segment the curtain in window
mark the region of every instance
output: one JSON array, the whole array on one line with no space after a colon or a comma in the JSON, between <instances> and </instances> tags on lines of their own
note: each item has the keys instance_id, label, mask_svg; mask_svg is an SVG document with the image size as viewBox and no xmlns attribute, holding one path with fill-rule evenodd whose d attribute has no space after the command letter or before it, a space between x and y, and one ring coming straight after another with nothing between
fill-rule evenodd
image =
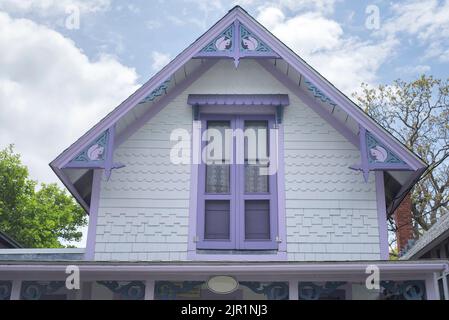
<instances>
[{"instance_id":1,"label":"curtain in window","mask_svg":"<svg viewBox=\"0 0 449 320\"><path fill-rule=\"evenodd\" d=\"M264 193L269 192L268 185L268 175L262 174L261 169L267 171L269 158L268 147L268 121L245 121L245 193Z\"/></svg>"},{"instance_id":2,"label":"curtain in window","mask_svg":"<svg viewBox=\"0 0 449 320\"><path fill-rule=\"evenodd\" d=\"M230 129L230 121L208 121L207 130L207 134L206 161L206 193L230 193L230 150L232 143L228 136L226 137L227 132L225 131Z\"/></svg>"}]
</instances>

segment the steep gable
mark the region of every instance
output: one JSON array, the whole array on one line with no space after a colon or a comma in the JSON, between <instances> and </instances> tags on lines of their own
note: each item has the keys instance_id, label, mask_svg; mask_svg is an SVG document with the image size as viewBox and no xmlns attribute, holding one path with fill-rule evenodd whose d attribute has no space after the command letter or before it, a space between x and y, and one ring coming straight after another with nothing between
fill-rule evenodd
<instances>
[{"instance_id":1,"label":"steep gable","mask_svg":"<svg viewBox=\"0 0 449 320\"><path fill-rule=\"evenodd\" d=\"M318 101L315 111L360 150L360 162L351 165L352 169L362 171L366 182L371 171L384 171L393 183L384 187L392 194L388 207L388 212L392 212L406 193L427 167L424 163L367 115L349 99L256 21L238 5L132 95L54 160L50 165L58 176L85 209L89 212L93 169L104 169L107 177L115 170L120 170L122 164L113 160L113 150L122 143L134 132L155 115L188 86L203 75L219 59L232 59L237 69L242 59L257 59L265 69L294 90L306 88L309 96Z\"/></svg>"}]
</instances>

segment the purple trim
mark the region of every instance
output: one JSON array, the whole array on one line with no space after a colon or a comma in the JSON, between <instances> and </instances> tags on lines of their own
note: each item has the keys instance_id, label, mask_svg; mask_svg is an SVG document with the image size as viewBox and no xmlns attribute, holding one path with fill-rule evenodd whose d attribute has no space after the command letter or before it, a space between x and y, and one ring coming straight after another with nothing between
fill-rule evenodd
<instances>
[{"instance_id":1,"label":"purple trim","mask_svg":"<svg viewBox=\"0 0 449 320\"><path fill-rule=\"evenodd\" d=\"M78 162L71 162L67 164L62 168L66 169L84 169L103 169L104 167L104 161L100 160L102 161L98 161Z\"/></svg>"},{"instance_id":2,"label":"purple trim","mask_svg":"<svg viewBox=\"0 0 449 320\"><path fill-rule=\"evenodd\" d=\"M278 216L278 231L279 239L278 248L279 252L286 252L287 250L286 212L285 205L285 183L284 148L284 124L278 124L278 140L277 153L278 157L277 162L278 167L277 182L277 202L278 208L277 212Z\"/></svg>"},{"instance_id":3,"label":"purple trim","mask_svg":"<svg viewBox=\"0 0 449 320\"><path fill-rule=\"evenodd\" d=\"M279 250L275 253L269 254L222 254L224 253L216 254L198 253L195 251L191 251L187 253L187 259L197 261L216 261L220 262L235 261L247 261L262 262L287 261L287 254L285 251L281 252Z\"/></svg>"},{"instance_id":4,"label":"purple trim","mask_svg":"<svg viewBox=\"0 0 449 320\"><path fill-rule=\"evenodd\" d=\"M199 67L193 72L191 73L189 77L179 84L174 88L166 95L153 105L146 113L141 116L123 131L117 138L117 147L121 144L140 128L142 126L150 120L157 114L169 103L177 96L185 90L214 65L217 63L217 60L207 60Z\"/></svg>"},{"instance_id":5,"label":"purple trim","mask_svg":"<svg viewBox=\"0 0 449 320\"><path fill-rule=\"evenodd\" d=\"M194 55L194 58L228 58L233 59L235 67L237 68L239 64L240 59L247 58L279 58L278 54L272 51L268 52L258 51L241 51L241 44L240 21L236 18L233 23L233 38L232 40L233 44L232 46L233 50L231 51L228 50L207 52L201 51ZM225 30L226 30L230 27L226 27Z\"/></svg>"},{"instance_id":6,"label":"purple trim","mask_svg":"<svg viewBox=\"0 0 449 320\"><path fill-rule=\"evenodd\" d=\"M199 163L199 159L201 159L201 121L194 120L192 123L191 147L192 145L191 161L190 190L189 213L188 254L196 250L197 224L197 217L198 195ZM198 153L196 154L192 153L196 150Z\"/></svg>"},{"instance_id":7,"label":"purple trim","mask_svg":"<svg viewBox=\"0 0 449 320\"><path fill-rule=\"evenodd\" d=\"M197 235L199 238L195 248L202 249L236 249L236 238L237 236L235 227L236 223L236 212L235 208L237 200L235 196L236 195L235 170L235 165L231 163L230 170L230 194L206 194L206 166L201 158L200 162L198 178L197 211ZM229 201L230 207L230 225L229 240L205 240L205 200L224 200ZM206 147L206 141L202 141L202 138L207 128L207 120L218 120L229 121L231 130L232 129L234 133L236 128L233 115L206 115L201 117L201 151ZM231 159L234 159L235 145L234 139L232 138Z\"/></svg>"},{"instance_id":8,"label":"purple trim","mask_svg":"<svg viewBox=\"0 0 449 320\"><path fill-rule=\"evenodd\" d=\"M339 275L357 272L365 276L366 267L375 263L378 266L381 272L391 272L400 276L405 272L415 273L419 274L446 271L448 267L448 262L399 262L371 261L364 263L349 263L345 262L325 263L304 263L284 262L260 263L256 260L263 261L263 259L254 259L254 263L231 262L223 263L223 261L216 263L210 262L202 264L200 263L172 263L136 264L131 263L111 264L93 264L80 261L79 266L81 272L98 272L102 274L109 273L121 273L136 272L148 277L148 273L172 274L176 275L181 273L198 274L210 273L217 274L223 273L227 274L232 273L237 273L243 275L251 275L257 272L258 274L295 275L313 275L321 272L333 275ZM0 272L12 272L17 273L34 271L37 272L56 272L65 277L65 272L67 264L4 264L0 265Z\"/></svg>"},{"instance_id":9,"label":"purple trim","mask_svg":"<svg viewBox=\"0 0 449 320\"><path fill-rule=\"evenodd\" d=\"M109 137L107 147L107 152L105 160L105 164L104 166L105 170L104 172L107 180L109 180L114 164L113 163L113 158L115 143L115 134L116 124L114 124L108 129L109 133Z\"/></svg>"},{"instance_id":10,"label":"purple trim","mask_svg":"<svg viewBox=\"0 0 449 320\"><path fill-rule=\"evenodd\" d=\"M289 98L287 94L189 94L187 102L190 106L197 105L203 106L218 105L235 105L244 106L248 105L277 106L289 106Z\"/></svg>"},{"instance_id":11,"label":"purple trim","mask_svg":"<svg viewBox=\"0 0 449 320\"><path fill-rule=\"evenodd\" d=\"M253 249L278 250L278 244L276 241L276 237L278 237L277 190L276 179L277 181L277 174L268 176L269 180L269 192L262 195L258 194L247 194L244 192L245 180L244 164L236 164L237 173L237 177L239 177L238 190L237 190L239 210L240 214L237 218L238 233L239 247L242 249ZM270 240L245 240L245 204L246 200L269 200L270 205L269 209L270 213ZM274 117L265 115L253 116L242 116L237 117L238 124L238 128L244 130L244 120L268 120L269 144L269 150L270 158L277 153L276 146L270 131L274 126ZM243 143L239 143L240 155L237 152L237 156L244 157Z\"/></svg>"},{"instance_id":12,"label":"purple trim","mask_svg":"<svg viewBox=\"0 0 449 320\"><path fill-rule=\"evenodd\" d=\"M412 168L408 164L404 163L370 163L368 157L368 152L366 142L366 138L367 130L363 127L359 125L359 136L360 150L361 164L351 165L349 168L356 170L362 171L365 182L367 182L369 177L369 172L375 170L401 170L412 171Z\"/></svg>"},{"instance_id":13,"label":"purple trim","mask_svg":"<svg viewBox=\"0 0 449 320\"><path fill-rule=\"evenodd\" d=\"M259 63L280 82L320 116L327 122L337 131L345 137L351 143L358 148L359 144L356 135L352 132L345 126L320 105L319 105L317 101L305 93L298 85L294 83L288 78L271 63L267 61L260 60Z\"/></svg>"},{"instance_id":14,"label":"purple trim","mask_svg":"<svg viewBox=\"0 0 449 320\"><path fill-rule=\"evenodd\" d=\"M98 216L99 203L101 188L101 182L102 170L94 170L91 197L91 203L89 213L89 221L87 237L86 246L85 256L85 260L94 260L95 252L96 236L96 232Z\"/></svg>"},{"instance_id":15,"label":"purple trim","mask_svg":"<svg viewBox=\"0 0 449 320\"><path fill-rule=\"evenodd\" d=\"M18 279L16 279L12 281L12 284L10 296L10 300L20 300L21 293L22 281Z\"/></svg>"},{"instance_id":16,"label":"purple trim","mask_svg":"<svg viewBox=\"0 0 449 320\"><path fill-rule=\"evenodd\" d=\"M287 63L304 76L320 90L324 94L330 98L361 125L372 133L387 147L394 152L411 165L414 170L426 165L409 150L384 129L373 121L365 112L356 105L347 97L298 56L278 39L268 32L253 18L244 12L240 12L238 17L259 39L263 41L281 56Z\"/></svg>"},{"instance_id":17,"label":"purple trim","mask_svg":"<svg viewBox=\"0 0 449 320\"><path fill-rule=\"evenodd\" d=\"M245 183L244 164L236 164L238 157L243 157L242 143L237 143L233 140L232 155L233 163L231 166L230 194L206 194L205 190L206 170L205 163L199 166L197 189L198 194L197 207L197 234L199 238L196 247L200 249L251 249L256 250L260 249L269 250L274 250L278 249L278 244L275 238L280 237L278 231L279 217L277 201L278 201L276 175L269 175L269 184L270 192L261 194L245 194L242 189ZM230 219L231 223L230 236L230 240L204 240L205 212L205 200L226 200L230 202ZM245 200L259 200L265 199L270 201L270 240L245 240L245 226L244 222ZM254 115L241 116L229 115L212 115L206 114L201 117L202 134L207 128L207 120L223 120L230 121L232 130L243 129L245 120L268 120L268 129L274 127L274 120L273 116ZM270 156L277 154L276 143L274 143L272 135L270 135ZM202 141L202 149L205 147L206 143ZM190 245L191 251L195 248L191 243ZM189 231L193 233L193 228ZM191 193L192 197L196 196Z\"/></svg>"},{"instance_id":18,"label":"purple trim","mask_svg":"<svg viewBox=\"0 0 449 320\"><path fill-rule=\"evenodd\" d=\"M380 258L383 260L389 260L389 254L388 233L387 224L386 205L385 200L384 179L384 175L383 171L375 171L376 189L377 212L378 218L379 241L380 249Z\"/></svg>"},{"instance_id":19,"label":"purple trim","mask_svg":"<svg viewBox=\"0 0 449 320\"><path fill-rule=\"evenodd\" d=\"M90 161L88 162L80 162L76 163L76 162L69 163L63 167L65 168L63 169L105 169L105 166L104 161ZM124 163L116 162L110 167L113 169L117 169L125 167Z\"/></svg>"},{"instance_id":20,"label":"purple trim","mask_svg":"<svg viewBox=\"0 0 449 320\"><path fill-rule=\"evenodd\" d=\"M234 41L233 46L234 50L233 51L233 58L235 67L237 68L239 64L239 57L240 59L239 52L240 45L239 38L240 38L239 31L239 26L240 22L237 20L235 20L233 24L234 25L233 40Z\"/></svg>"},{"instance_id":21,"label":"purple trim","mask_svg":"<svg viewBox=\"0 0 449 320\"><path fill-rule=\"evenodd\" d=\"M116 169L121 168L126 166L121 163L113 163L113 156L115 144L114 140L115 138L115 125L114 125L108 129L108 143L107 141L105 160L80 162L72 161L66 164L63 168L70 168L74 169L78 168L91 169L105 169L105 175L108 181L112 171L112 169Z\"/></svg>"},{"instance_id":22,"label":"purple trim","mask_svg":"<svg viewBox=\"0 0 449 320\"><path fill-rule=\"evenodd\" d=\"M359 137L360 149L361 163L362 163L361 167L363 174L363 175L365 182L367 182L369 177L368 159L367 156L367 149L365 135L366 137L366 129L363 127L359 125Z\"/></svg>"},{"instance_id":23,"label":"purple trim","mask_svg":"<svg viewBox=\"0 0 449 320\"><path fill-rule=\"evenodd\" d=\"M413 171L407 164L395 163L375 163L371 164L368 164L367 167L370 171L385 171L389 170L396 171ZM359 164L354 164L356 165L352 165L348 168L355 170L363 171L363 167Z\"/></svg>"}]
</instances>

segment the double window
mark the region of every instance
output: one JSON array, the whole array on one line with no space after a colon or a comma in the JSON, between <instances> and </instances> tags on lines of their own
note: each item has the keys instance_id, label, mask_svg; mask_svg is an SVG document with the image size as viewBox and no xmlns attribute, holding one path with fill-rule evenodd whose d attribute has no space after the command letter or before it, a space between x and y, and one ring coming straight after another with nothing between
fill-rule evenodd
<instances>
[{"instance_id":1,"label":"double window","mask_svg":"<svg viewBox=\"0 0 449 320\"><path fill-rule=\"evenodd\" d=\"M274 164L276 153L276 135L272 129L274 125L274 119L270 116L245 116L223 115L217 116L203 115L201 120L202 128L202 158L199 170L198 207L198 249L259 250L277 250L277 201L276 172Z\"/></svg>"}]
</instances>

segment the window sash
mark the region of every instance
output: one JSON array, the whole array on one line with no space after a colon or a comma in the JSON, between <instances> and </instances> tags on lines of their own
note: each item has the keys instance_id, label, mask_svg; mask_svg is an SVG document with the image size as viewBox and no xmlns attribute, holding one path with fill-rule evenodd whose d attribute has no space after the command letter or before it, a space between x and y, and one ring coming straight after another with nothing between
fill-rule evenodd
<instances>
[{"instance_id":1,"label":"window sash","mask_svg":"<svg viewBox=\"0 0 449 320\"><path fill-rule=\"evenodd\" d=\"M232 146L230 146L232 163L230 167L229 193L206 193L206 165L202 160L199 169L198 208L198 222L197 226L198 230L197 249L226 249L249 250L275 250L279 247L276 238L278 234L277 207L277 174L268 176L268 192L245 192L245 164L236 164L238 157L244 158L244 137L238 135L232 139ZM226 200L230 201L230 228L229 232L230 236L230 240L214 239L205 239L205 204L207 200ZM245 201L252 200L269 200L270 239L245 239ZM225 120L230 121L232 130L240 129L244 130L245 120L251 121L258 120L268 121L268 129L273 128L274 120L272 116L245 116L223 115L202 115L201 119L202 129L202 137L207 125L207 121L221 121ZM275 155L276 149L276 143L269 134L269 155ZM202 141L201 145L203 150L207 142Z\"/></svg>"}]
</instances>

